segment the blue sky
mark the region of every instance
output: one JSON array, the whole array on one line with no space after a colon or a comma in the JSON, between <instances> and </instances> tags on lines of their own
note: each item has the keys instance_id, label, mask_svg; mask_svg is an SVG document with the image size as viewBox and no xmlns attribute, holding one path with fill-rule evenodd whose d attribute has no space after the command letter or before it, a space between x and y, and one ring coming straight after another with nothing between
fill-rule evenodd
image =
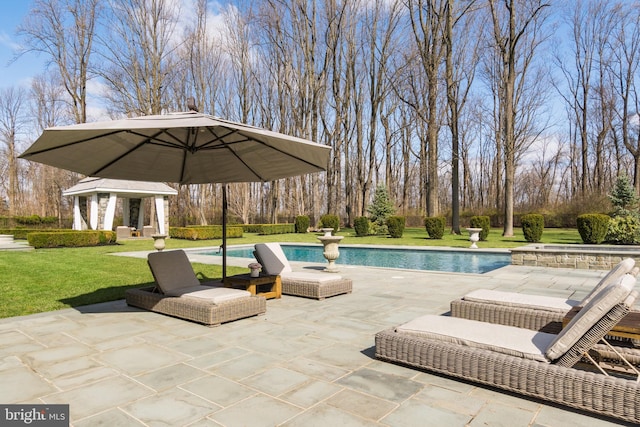
<instances>
[{"instance_id":1,"label":"blue sky","mask_svg":"<svg viewBox=\"0 0 640 427\"><path fill-rule=\"evenodd\" d=\"M31 77L43 71L44 67L44 61L43 57L32 53L25 54L12 63L10 63L15 56L17 47L20 41L16 33L16 28L20 25L32 6L32 1L16 0L0 0L1 7L0 13L0 88L18 85L28 85Z\"/></svg>"}]
</instances>

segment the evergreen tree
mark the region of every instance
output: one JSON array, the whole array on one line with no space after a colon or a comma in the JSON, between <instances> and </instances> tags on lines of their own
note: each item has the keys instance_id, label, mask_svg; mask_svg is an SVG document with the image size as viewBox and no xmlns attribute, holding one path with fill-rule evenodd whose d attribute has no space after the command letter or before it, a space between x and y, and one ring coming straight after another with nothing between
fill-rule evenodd
<instances>
[{"instance_id":1,"label":"evergreen tree","mask_svg":"<svg viewBox=\"0 0 640 427\"><path fill-rule=\"evenodd\" d=\"M390 199L386 186L382 184L377 186L372 203L367 209L374 227L375 234L386 234L386 220L395 213L395 208Z\"/></svg>"},{"instance_id":2,"label":"evergreen tree","mask_svg":"<svg viewBox=\"0 0 640 427\"><path fill-rule=\"evenodd\" d=\"M615 216L621 216L628 215L637 212L638 198L628 176L626 174L622 174L617 177L613 190L609 196L609 198L615 209Z\"/></svg>"}]
</instances>

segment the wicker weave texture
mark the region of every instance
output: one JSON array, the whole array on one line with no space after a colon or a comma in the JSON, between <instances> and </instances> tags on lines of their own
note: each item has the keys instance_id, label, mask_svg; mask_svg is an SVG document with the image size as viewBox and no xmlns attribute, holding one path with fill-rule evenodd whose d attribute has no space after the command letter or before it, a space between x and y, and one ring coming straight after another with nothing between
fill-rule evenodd
<instances>
[{"instance_id":1,"label":"wicker weave texture","mask_svg":"<svg viewBox=\"0 0 640 427\"><path fill-rule=\"evenodd\" d=\"M562 320L566 313L561 311L552 311L509 306L497 304L457 299L450 302L451 316L516 327L556 334L562 329Z\"/></svg>"},{"instance_id":2,"label":"wicker weave texture","mask_svg":"<svg viewBox=\"0 0 640 427\"><path fill-rule=\"evenodd\" d=\"M640 424L640 384L630 380L606 376L601 374L534 361L480 349L421 338L414 335L396 333L393 329L376 333L376 357L382 360L391 361L472 381L493 386L520 394L534 397L560 404Z\"/></svg>"},{"instance_id":3,"label":"wicker weave texture","mask_svg":"<svg viewBox=\"0 0 640 427\"><path fill-rule=\"evenodd\" d=\"M204 324L210 326L215 326L222 323L266 313L266 301L264 297L252 296L240 298L218 304L214 304L200 299L185 297L170 297L152 292L153 287L127 290L125 294L126 301L128 305Z\"/></svg>"},{"instance_id":4,"label":"wicker weave texture","mask_svg":"<svg viewBox=\"0 0 640 427\"><path fill-rule=\"evenodd\" d=\"M562 329L562 321L564 314L551 311L508 306L496 304L458 299L450 302L451 316L516 327L556 334ZM635 347L631 340L617 337L606 336L607 340L621 353L629 363L640 367L640 348ZM591 348L595 351L594 357L600 360L621 365L623 364L619 356L604 345L596 344Z\"/></svg>"},{"instance_id":5,"label":"wicker weave texture","mask_svg":"<svg viewBox=\"0 0 640 427\"><path fill-rule=\"evenodd\" d=\"M560 366L571 367L581 360L583 354L593 348L595 344L599 342L629 311L629 306L622 304L617 304L594 325L563 355L557 360L554 363Z\"/></svg>"},{"instance_id":6,"label":"wicker weave texture","mask_svg":"<svg viewBox=\"0 0 640 427\"><path fill-rule=\"evenodd\" d=\"M282 280L282 294L318 299L321 300L328 297L352 292L352 280L348 279L340 279L323 282L302 281L283 277Z\"/></svg>"}]
</instances>

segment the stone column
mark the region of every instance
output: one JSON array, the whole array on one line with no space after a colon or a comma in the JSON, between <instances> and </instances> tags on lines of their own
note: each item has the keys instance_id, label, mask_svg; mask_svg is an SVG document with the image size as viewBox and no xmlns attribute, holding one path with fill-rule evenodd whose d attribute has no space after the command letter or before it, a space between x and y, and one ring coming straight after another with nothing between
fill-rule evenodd
<instances>
[{"instance_id":1,"label":"stone column","mask_svg":"<svg viewBox=\"0 0 640 427\"><path fill-rule=\"evenodd\" d=\"M106 205L104 212L103 230L112 230L113 228L117 198L117 194L109 193Z\"/></svg>"},{"instance_id":2,"label":"stone column","mask_svg":"<svg viewBox=\"0 0 640 427\"><path fill-rule=\"evenodd\" d=\"M79 204L78 209L79 207L79 216L80 226L79 230L88 230L88 224L89 220L88 215L88 202L86 196L79 196L78 198Z\"/></svg>"},{"instance_id":3,"label":"stone column","mask_svg":"<svg viewBox=\"0 0 640 427\"><path fill-rule=\"evenodd\" d=\"M89 225L92 230L97 230L98 225L100 216L99 215L99 207L98 194L96 193L91 195L90 218Z\"/></svg>"},{"instance_id":4,"label":"stone column","mask_svg":"<svg viewBox=\"0 0 640 427\"><path fill-rule=\"evenodd\" d=\"M128 204L128 220L127 225L133 227L137 229L141 229L140 221L139 221L141 209L141 198L134 198L132 199L128 199L129 203Z\"/></svg>"},{"instance_id":5,"label":"stone column","mask_svg":"<svg viewBox=\"0 0 640 427\"><path fill-rule=\"evenodd\" d=\"M156 215L158 223L158 234L164 235L168 233L168 196L156 195L155 198Z\"/></svg>"}]
</instances>

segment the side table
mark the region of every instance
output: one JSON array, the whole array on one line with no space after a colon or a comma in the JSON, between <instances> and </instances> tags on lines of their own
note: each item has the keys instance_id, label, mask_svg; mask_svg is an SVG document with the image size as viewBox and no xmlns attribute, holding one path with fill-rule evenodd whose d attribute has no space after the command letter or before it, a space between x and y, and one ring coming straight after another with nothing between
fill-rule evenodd
<instances>
[{"instance_id":1,"label":"side table","mask_svg":"<svg viewBox=\"0 0 640 427\"><path fill-rule=\"evenodd\" d=\"M240 274L242 275L227 276L224 282L224 287L240 288L248 291L253 295L263 296L267 299L276 298L281 298L282 292L282 287L281 280L279 275L261 275L258 277L251 277L250 274Z\"/></svg>"}]
</instances>

